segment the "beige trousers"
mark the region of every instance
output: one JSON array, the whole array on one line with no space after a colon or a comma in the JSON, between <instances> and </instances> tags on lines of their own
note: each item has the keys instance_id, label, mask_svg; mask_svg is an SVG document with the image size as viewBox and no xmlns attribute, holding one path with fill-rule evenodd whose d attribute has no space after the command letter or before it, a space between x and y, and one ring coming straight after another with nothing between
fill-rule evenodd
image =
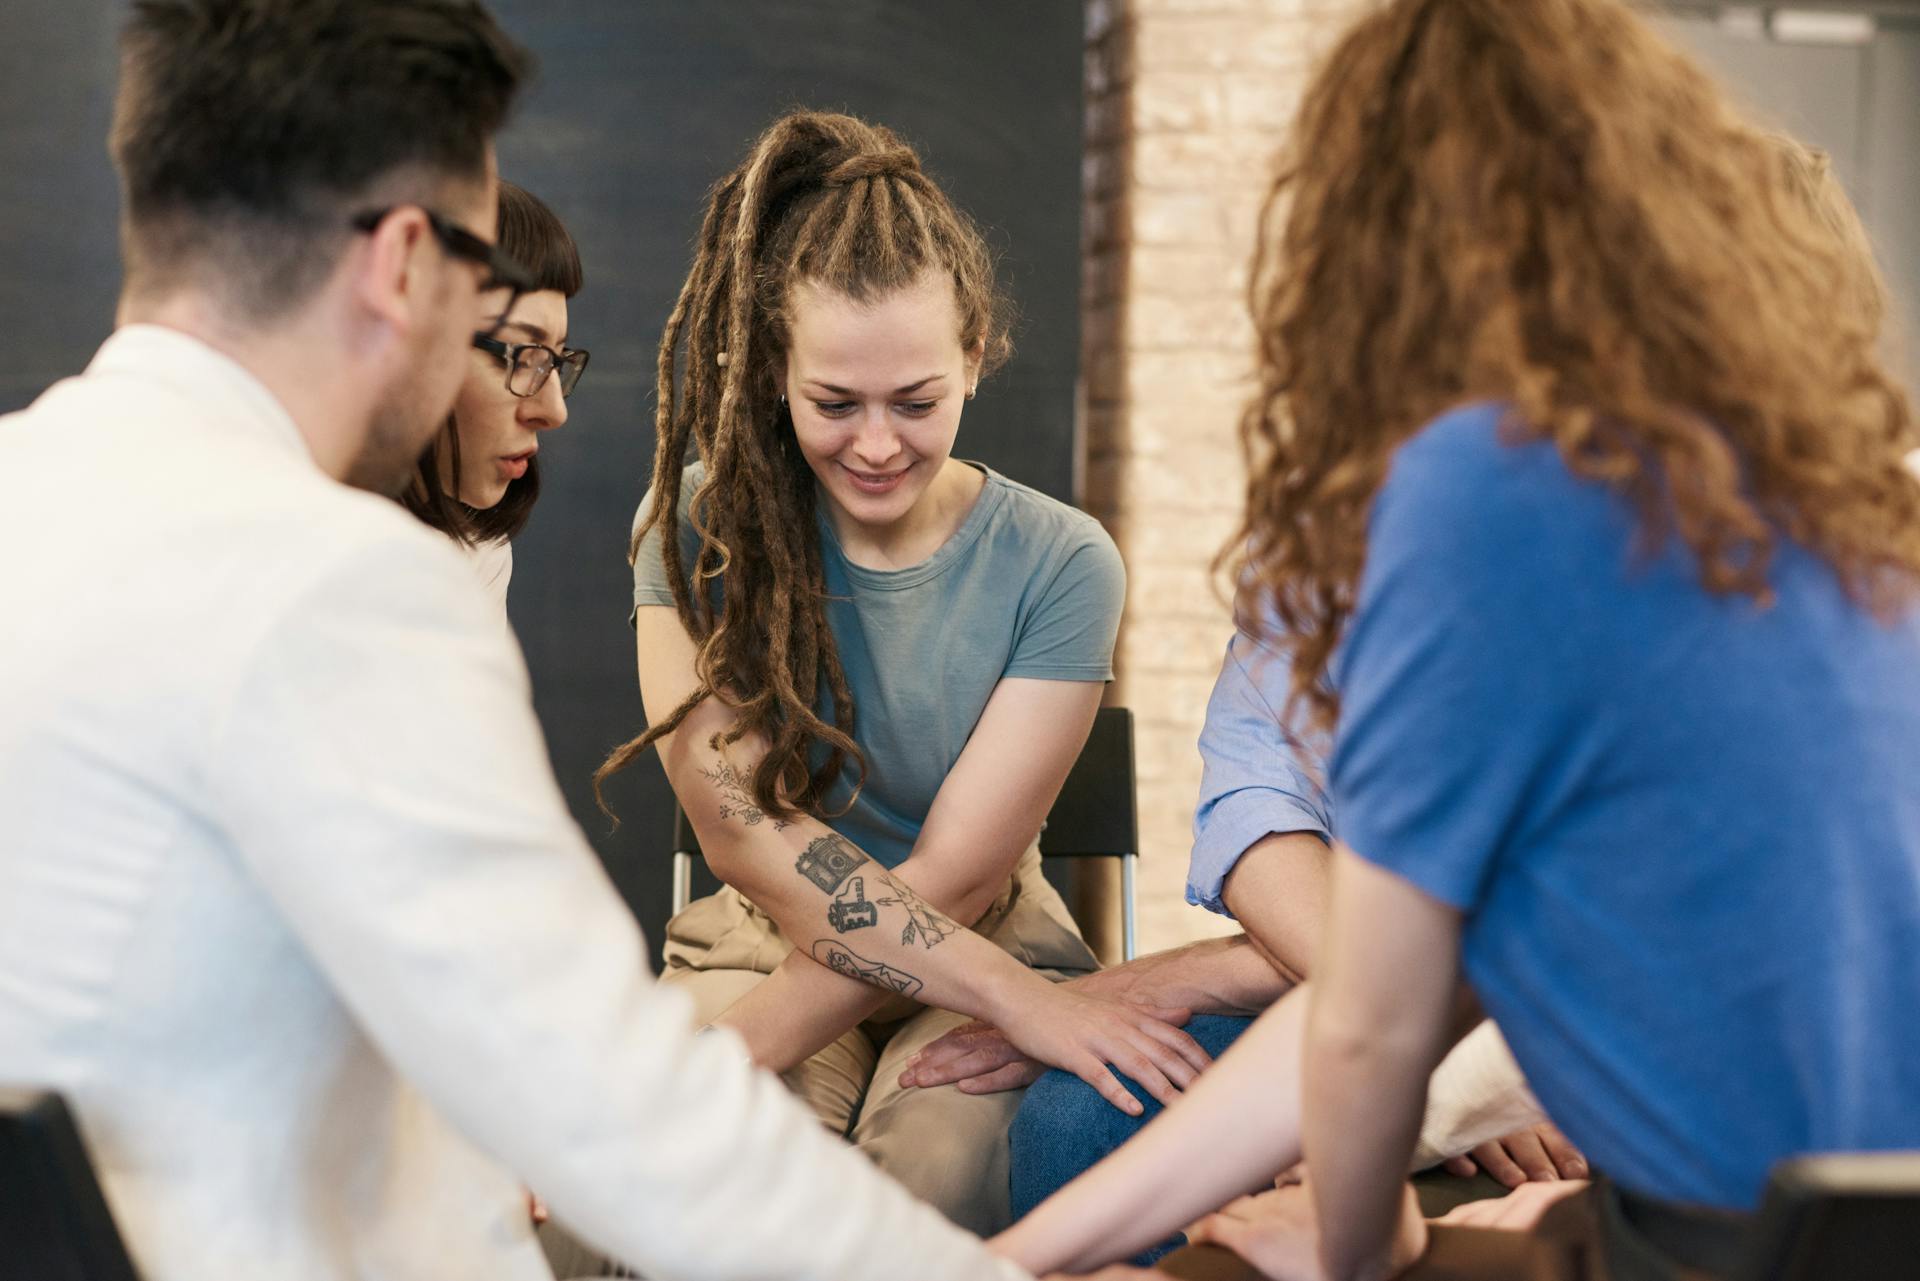
<instances>
[{"instance_id":1,"label":"beige trousers","mask_svg":"<svg viewBox=\"0 0 1920 1281\"><path fill-rule=\"evenodd\" d=\"M986 1236L1010 1224L1007 1132L1024 1092L969 1096L952 1087L904 1090L896 1083L907 1057L969 1018L895 997L874 1016L784 1075L787 1082L831 1131L848 1139L905 1186L961 1226ZM693 995L700 1023L709 1022L779 966L793 946L770 918L730 887L694 903L668 923L663 980ZM1043 879L1037 847L1023 854L1008 884L974 929L1024 964L1057 979L1099 968L1056 891Z\"/></svg>"}]
</instances>

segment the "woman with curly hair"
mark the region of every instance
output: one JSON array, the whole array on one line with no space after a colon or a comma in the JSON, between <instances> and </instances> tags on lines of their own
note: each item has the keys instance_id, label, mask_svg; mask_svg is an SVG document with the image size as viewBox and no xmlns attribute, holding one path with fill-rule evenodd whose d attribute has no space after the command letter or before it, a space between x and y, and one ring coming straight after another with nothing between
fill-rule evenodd
<instances>
[{"instance_id":1,"label":"woman with curly hair","mask_svg":"<svg viewBox=\"0 0 1920 1281\"><path fill-rule=\"evenodd\" d=\"M1618 0L1391 0L1346 33L1308 88L1261 230L1251 292L1260 344L1259 390L1243 423L1251 473L1241 551L1242 617L1269 617L1291 661L1292 715L1334 734L1330 787L1344 819L1326 941L1311 984L1278 1004L1156 1124L1000 1240L1037 1271L1117 1257L1274 1175L1304 1154L1309 1183L1229 1207L1200 1228L1274 1277L1385 1278L1461 1240L1419 1220L1403 1182L1429 1072L1480 1010L1495 1018L1549 1115L1608 1178L1529 1193L1505 1214L1545 1211L1525 1275L1569 1275L1582 1238L1615 1278L1730 1274L1772 1165L1803 1151L1920 1148L1920 792L1909 775L1920 746L1920 485L1900 460L1919 441L1907 397L1884 367L1856 255L1779 145L1735 116L1711 81ZM1459 1275L1516 1275L1490 1263Z\"/></svg>"},{"instance_id":2,"label":"woman with curly hair","mask_svg":"<svg viewBox=\"0 0 1920 1281\"><path fill-rule=\"evenodd\" d=\"M969 1017L991 1018L1038 1058L1081 1074L1122 1107L1138 1110L1109 1063L1165 1099L1207 1061L1170 1012L1145 1012L1048 981L1096 965L1040 870L1035 838L1090 728L1110 666L1125 581L1117 550L1092 518L953 454L964 405L1007 352L1005 310L983 238L892 132L840 114L798 113L776 121L710 195L692 269L659 345L658 445L651 492L640 508L632 550L639 677L650 728L612 755L601 777L655 748L724 890L693 904L668 925L664 981L692 994L699 1019L738 1031L756 1062L782 1072L827 1125L960 1224L982 1232L1006 1225L1006 1129L1019 1097L905 1089L897 1081L908 1055Z\"/></svg>"}]
</instances>

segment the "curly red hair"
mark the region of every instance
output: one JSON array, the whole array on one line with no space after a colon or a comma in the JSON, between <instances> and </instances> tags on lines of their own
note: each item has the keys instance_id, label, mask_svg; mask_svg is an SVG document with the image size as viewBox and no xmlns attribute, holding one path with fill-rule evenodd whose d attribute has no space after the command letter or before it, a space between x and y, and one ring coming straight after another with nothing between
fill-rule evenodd
<instances>
[{"instance_id":1,"label":"curly red hair","mask_svg":"<svg viewBox=\"0 0 1920 1281\"><path fill-rule=\"evenodd\" d=\"M1338 718L1338 696L1323 677L1353 609L1365 559L1368 515L1396 448L1442 411L1471 400L1505 403L1512 437L1550 440L1576 476L1613 487L1635 504L1648 546L1676 534L1693 551L1705 589L1766 599L1771 556L1786 537L1827 561L1861 603L1885 613L1908 602L1920 581L1920 484L1900 461L1920 440L1906 394L1881 361L1878 309L1859 306L1860 253L1796 183L1791 152L1738 117L1711 80L1617 0L1392 0L1363 19L1337 44L1309 87L1263 215L1250 292L1259 341L1258 391L1241 424L1249 471L1245 525L1223 557L1238 561L1241 615L1279 633L1293 661L1291 707L1326 729Z\"/></svg>"}]
</instances>

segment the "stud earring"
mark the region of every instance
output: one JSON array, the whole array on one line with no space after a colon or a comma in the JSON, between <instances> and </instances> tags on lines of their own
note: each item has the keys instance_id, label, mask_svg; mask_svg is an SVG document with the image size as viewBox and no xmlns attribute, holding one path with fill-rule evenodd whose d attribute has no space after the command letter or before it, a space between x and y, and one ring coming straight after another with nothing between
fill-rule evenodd
<instances>
[{"instance_id":1,"label":"stud earring","mask_svg":"<svg viewBox=\"0 0 1920 1281\"><path fill-rule=\"evenodd\" d=\"M965 399L970 400L974 399L977 394L977 383L970 383L966 393Z\"/></svg>"}]
</instances>

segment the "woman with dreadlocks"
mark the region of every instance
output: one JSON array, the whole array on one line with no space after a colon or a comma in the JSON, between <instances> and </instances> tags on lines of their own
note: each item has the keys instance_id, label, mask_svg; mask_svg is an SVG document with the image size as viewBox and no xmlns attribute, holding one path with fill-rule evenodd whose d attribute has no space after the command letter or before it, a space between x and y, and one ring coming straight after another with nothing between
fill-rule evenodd
<instances>
[{"instance_id":1,"label":"woman with dreadlocks","mask_svg":"<svg viewBox=\"0 0 1920 1281\"><path fill-rule=\"evenodd\" d=\"M1089 730L1109 668L1125 582L1117 551L1093 519L951 453L964 404L1008 351L1004 309L984 241L893 133L846 116L804 113L778 120L711 193L691 274L668 321L659 351L658 455L632 544L640 684L651 726L608 759L601 778L654 747L724 889L690 907L668 926L666 979L692 994L701 1020L735 1029L756 1061L783 1073L826 1122L961 1225L987 1232L1006 1222L1005 1130L1020 1096L903 1089L897 1081L910 1054L968 1018L990 1019L1037 1058L1079 1073L1125 1110L1140 1109L1108 1065L1167 1099L1207 1061L1169 1011L1141 1011L1048 981L1097 966L1040 870L1035 837Z\"/></svg>"},{"instance_id":2,"label":"woman with dreadlocks","mask_svg":"<svg viewBox=\"0 0 1920 1281\"><path fill-rule=\"evenodd\" d=\"M1882 360L1878 281L1805 158L1740 120L1708 77L1620 0L1389 0L1356 23L1310 82L1264 217L1252 279L1260 384L1242 424L1249 455L1242 616L1271 618L1291 660L1292 710L1334 738L1329 785L1342 822L1328 922L1312 982L1276 1004L1155 1125L1019 1223L997 1245L1039 1273L1123 1255L1305 1158L1308 1184L1233 1203L1197 1227L1272 1278L1500 1277L1723 1278L1746 1272L1754 1214L1775 1163L1802 1153L1920 1148L1920 790L1920 484L1900 461L1920 440L1909 400ZM1486 1211L1537 1236L1474 1262L1474 1234L1424 1225L1403 1179L1433 1064L1481 1010L1495 1019L1545 1110L1606 1179L1527 1186Z\"/></svg>"}]
</instances>

